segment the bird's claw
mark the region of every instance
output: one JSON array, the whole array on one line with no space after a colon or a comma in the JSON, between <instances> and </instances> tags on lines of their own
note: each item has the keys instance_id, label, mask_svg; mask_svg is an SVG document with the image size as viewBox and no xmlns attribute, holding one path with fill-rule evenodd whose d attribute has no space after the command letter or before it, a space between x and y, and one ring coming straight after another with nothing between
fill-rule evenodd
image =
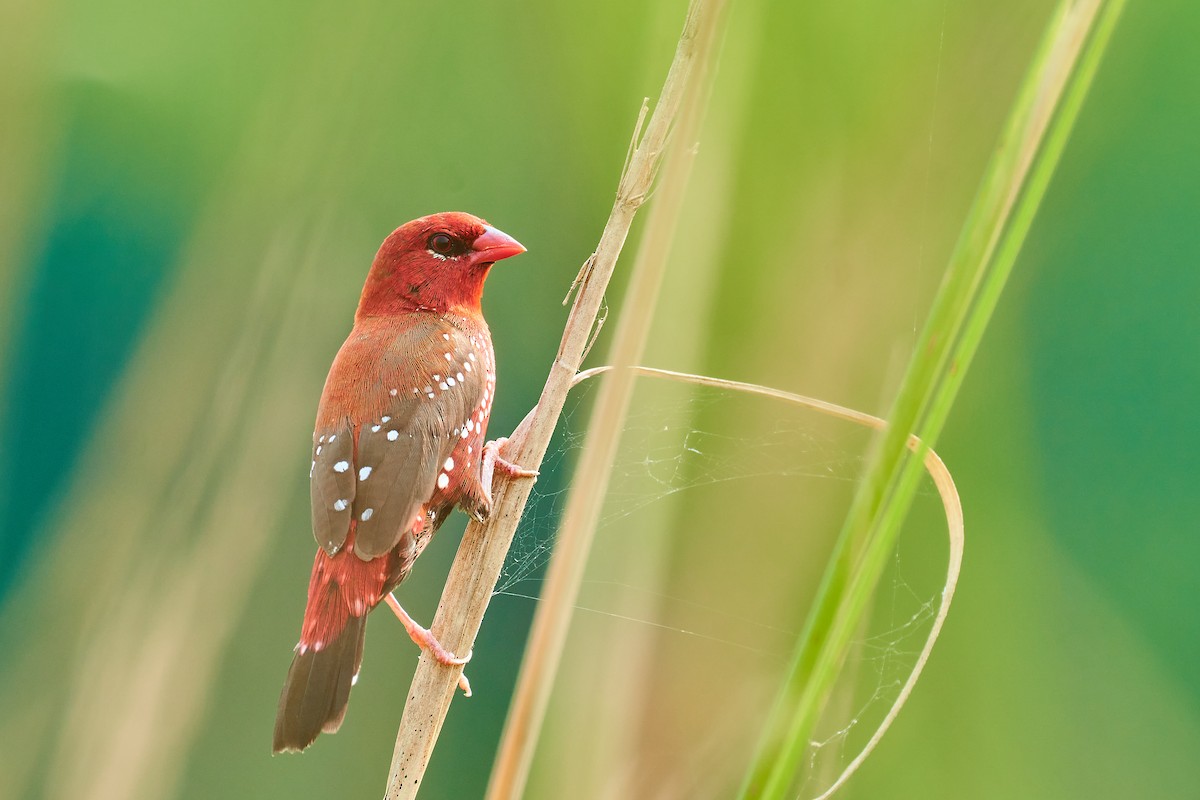
<instances>
[{"instance_id":1,"label":"bird's claw","mask_svg":"<svg viewBox=\"0 0 1200 800\"><path fill-rule=\"evenodd\" d=\"M528 469L506 459L501 454L501 449L508 443L509 439L504 437L486 442L484 449L484 459L491 461L493 469L499 467L501 471L510 476L531 478L539 476L539 471L535 469Z\"/></svg>"},{"instance_id":2,"label":"bird's claw","mask_svg":"<svg viewBox=\"0 0 1200 800\"><path fill-rule=\"evenodd\" d=\"M502 437L489 441L484 445L481 471L481 485L483 497L489 512L492 504L492 484L494 473L498 469L509 477L536 478L540 473L536 470L527 469L504 458L500 451L509 442L508 438Z\"/></svg>"},{"instance_id":3,"label":"bird's claw","mask_svg":"<svg viewBox=\"0 0 1200 800\"><path fill-rule=\"evenodd\" d=\"M462 666L470 661L473 652L469 652L465 657L459 657L445 648L429 629L425 628L415 621L402 607L390 592L386 597L386 601L399 620L414 643L439 663L445 666ZM464 673L459 674L458 684L467 698L472 695L470 684Z\"/></svg>"}]
</instances>

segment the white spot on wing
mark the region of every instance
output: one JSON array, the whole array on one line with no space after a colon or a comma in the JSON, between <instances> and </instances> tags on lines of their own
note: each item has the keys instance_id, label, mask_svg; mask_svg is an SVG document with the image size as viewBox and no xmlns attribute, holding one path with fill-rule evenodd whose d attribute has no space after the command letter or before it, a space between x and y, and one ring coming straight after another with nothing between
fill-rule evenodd
<instances>
[{"instance_id":1,"label":"white spot on wing","mask_svg":"<svg viewBox=\"0 0 1200 800\"><path fill-rule=\"evenodd\" d=\"M377 432L381 429L381 425L377 424L371 427L371 431L373 432Z\"/></svg>"},{"instance_id":2,"label":"white spot on wing","mask_svg":"<svg viewBox=\"0 0 1200 800\"><path fill-rule=\"evenodd\" d=\"M437 487L440 489L444 489L448 486L449 480L449 476L444 472L438 475L437 482Z\"/></svg>"},{"instance_id":3,"label":"white spot on wing","mask_svg":"<svg viewBox=\"0 0 1200 800\"><path fill-rule=\"evenodd\" d=\"M345 510L348 504L346 499L339 499L334 502L333 507L334 510L339 512Z\"/></svg>"},{"instance_id":4,"label":"white spot on wing","mask_svg":"<svg viewBox=\"0 0 1200 800\"><path fill-rule=\"evenodd\" d=\"M399 437L399 432L395 430L392 430L387 433L387 440L395 442Z\"/></svg>"},{"instance_id":5,"label":"white spot on wing","mask_svg":"<svg viewBox=\"0 0 1200 800\"><path fill-rule=\"evenodd\" d=\"M347 471L349 467L348 461L343 460L335 463L333 466L334 471L339 473L343 473Z\"/></svg>"},{"instance_id":6,"label":"white spot on wing","mask_svg":"<svg viewBox=\"0 0 1200 800\"><path fill-rule=\"evenodd\" d=\"M448 457L444 463L443 468L446 472L453 471L455 463L452 457Z\"/></svg>"},{"instance_id":7,"label":"white spot on wing","mask_svg":"<svg viewBox=\"0 0 1200 800\"><path fill-rule=\"evenodd\" d=\"M372 517L373 513L373 508L367 508L363 510L360 516L362 521L368 521Z\"/></svg>"},{"instance_id":8,"label":"white spot on wing","mask_svg":"<svg viewBox=\"0 0 1200 800\"><path fill-rule=\"evenodd\" d=\"M372 472L373 467L369 466L365 466L360 469L358 475L360 481L365 481L369 477Z\"/></svg>"}]
</instances>

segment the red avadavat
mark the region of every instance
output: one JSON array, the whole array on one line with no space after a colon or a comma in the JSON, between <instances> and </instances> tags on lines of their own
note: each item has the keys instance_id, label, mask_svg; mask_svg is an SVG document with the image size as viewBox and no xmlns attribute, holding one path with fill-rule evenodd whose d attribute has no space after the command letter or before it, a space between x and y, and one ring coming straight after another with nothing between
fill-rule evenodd
<instances>
[{"instance_id":1,"label":"red avadavat","mask_svg":"<svg viewBox=\"0 0 1200 800\"><path fill-rule=\"evenodd\" d=\"M496 464L518 475L533 475L498 458L499 444L484 440L495 391L494 357L490 334L480 308L483 285L493 263L526 251L515 239L466 213L443 213L420 218L398 228L382 244L369 271L351 331L331 367L318 408L310 471L313 532L318 543L300 639L279 702L273 745L275 752L303 750L323 731L332 733L340 727L362 661L366 615L386 599L415 641L444 663L463 663L408 617L389 593L403 581L436 530L455 505L481 519L489 513L491 475Z\"/></svg>"}]
</instances>

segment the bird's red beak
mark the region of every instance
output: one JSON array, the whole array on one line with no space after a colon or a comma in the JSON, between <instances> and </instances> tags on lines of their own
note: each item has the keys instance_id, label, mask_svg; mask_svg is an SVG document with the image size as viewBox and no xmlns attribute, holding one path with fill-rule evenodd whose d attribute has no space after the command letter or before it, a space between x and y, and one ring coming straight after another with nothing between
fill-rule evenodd
<instances>
[{"instance_id":1,"label":"bird's red beak","mask_svg":"<svg viewBox=\"0 0 1200 800\"><path fill-rule=\"evenodd\" d=\"M470 260L476 264L494 262L526 252L526 248L509 235L491 226L485 226L485 232L474 240Z\"/></svg>"}]
</instances>

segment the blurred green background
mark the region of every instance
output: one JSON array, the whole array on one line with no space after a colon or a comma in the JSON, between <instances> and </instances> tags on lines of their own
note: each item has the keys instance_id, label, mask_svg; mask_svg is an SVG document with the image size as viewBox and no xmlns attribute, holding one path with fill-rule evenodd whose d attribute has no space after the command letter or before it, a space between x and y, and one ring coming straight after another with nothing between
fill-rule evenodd
<instances>
[{"instance_id":1,"label":"blurred green background","mask_svg":"<svg viewBox=\"0 0 1200 800\"><path fill-rule=\"evenodd\" d=\"M640 98L658 94L682 19L685 3L271 3L260 0L156 3L8 3L0 8L0 700L0 798L379 797L416 652L397 627L376 619L345 727L301 756L269 756L274 706L298 631L311 559L305 454L324 371L346 332L374 248L398 224L428 212L459 209L479 214L524 242L530 253L494 270L485 303L501 369L492 435L509 432L535 400L566 315L560 301L604 224ZM958 480L968 520L965 570L947 627L913 699L844 797L1012 798L1200 797L1200 604L1194 595L1200 554L1200 421L1200 147L1200 8L1180 0L1130 4L939 450ZM649 364L762 383L882 414L887 408L997 134L1053 5L1045 0L911 2L736 0L647 358ZM569 670L612 641L580 622L549 723L555 753L539 755L530 796L725 797L754 741L753 701L733 712L709 700L740 697L737 685L667 668L692 640L677 631L639 651L644 708L624 709L623 763L605 757L606 732L571 699L605 691ZM737 495L693 490L694 505L661 512L645 584L663 595L727 608L740 634L762 623L777 631L757 641L778 673L799 627L847 494L845 480L814 480L815 490L773 480L742 481ZM532 602L500 596L488 612L470 671L477 697L454 704L422 797L480 797L519 662ZM462 521L447 527L400 594L418 619L431 619ZM811 424L815 454L797 445L796 468L835 461L852 478L862 443ZM701 420L752 457L767 410L739 410ZM539 482L543 518L569 477L569 452ZM702 641L736 682L739 662L727 635ZM650 628L637 612L622 630L634 639ZM722 759L698 758L719 732ZM768 477L789 472L773 453ZM620 272L609 302L619 315Z\"/></svg>"}]
</instances>

